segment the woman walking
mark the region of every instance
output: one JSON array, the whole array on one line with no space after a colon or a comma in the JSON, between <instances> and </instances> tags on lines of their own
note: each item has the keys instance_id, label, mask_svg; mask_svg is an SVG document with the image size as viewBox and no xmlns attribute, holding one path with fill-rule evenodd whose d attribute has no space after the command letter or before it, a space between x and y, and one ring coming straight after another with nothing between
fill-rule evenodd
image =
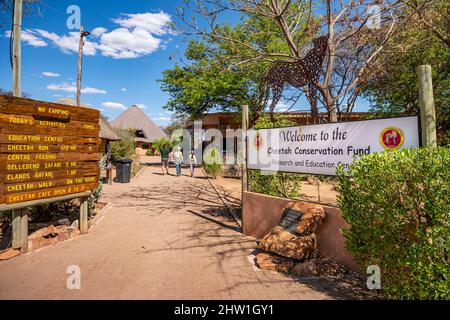
<instances>
[{"instance_id":1,"label":"woman walking","mask_svg":"<svg viewBox=\"0 0 450 320\"><path fill-rule=\"evenodd\" d=\"M194 177L194 172L195 166L197 163L195 153L192 149L189 155L189 159L190 171L191 177Z\"/></svg>"},{"instance_id":2,"label":"woman walking","mask_svg":"<svg viewBox=\"0 0 450 320\"><path fill-rule=\"evenodd\" d=\"M183 154L180 147L176 147L175 151L173 152L173 156L174 162L176 166L176 172L178 177L181 176L181 166L183 159Z\"/></svg>"}]
</instances>

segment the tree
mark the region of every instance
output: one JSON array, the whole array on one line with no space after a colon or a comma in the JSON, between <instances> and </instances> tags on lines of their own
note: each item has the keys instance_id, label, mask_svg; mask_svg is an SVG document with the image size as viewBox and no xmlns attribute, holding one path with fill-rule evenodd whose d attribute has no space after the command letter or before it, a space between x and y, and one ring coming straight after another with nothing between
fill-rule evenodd
<instances>
[{"instance_id":1,"label":"tree","mask_svg":"<svg viewBox=\"0 0 450 320\"><path fill-rule=\"evenodd\" d=\"M431 34L448 47L450 47L450 3L446 0L402 0L401 2L410 10L413 19L422 26L424 26Z\"/></svg>"},{"instance_id":2,"label":"tree","mask_svg":"<svg viewBox=\"0 0 450 320\"><path fill-rule=\"evenodd\" d=\"M200 115L210 110L233 111L239 111L243 105L248 105L252 116L252 121L256 121L264 109L266 86L264 79L264 74L270 64L266 62L239 64L240 59L249 55L247 47L235 46L215 38L205 37L190 41L185 53L189 63L181 67L177 65L173 69L164 71L162 81L162 90L170 94L171 98L165 107L170 110L196 118ZM259 42L261 46L278 46L282 45L277 37L270 34L267 30L271 26L265 21L250 19L246 19L232 27L228 26L222 26L237 38L251 37L253 42Z\"/></svg>"},{"instance_id":3,"label":"tree","mask_svg":"<svg viewBox=\"0 0 450 320\"><path fill-rule=\"evenodd\" d=\"M12 14L14 10L14 0L0 0L0 27L10 26L12 21ZM45 10L46 5L40 0L23 0L23 15L36 15L42 17Z\"/></svg>"},{"instance_id":4,"label":"tree","mask_svg":"<svg viewBox=\"0 0 450 320\"><path fill-rule=\"evenodd\" d=\"M389 45L392 50L383 52L371 71L374 76L363 86L363 93L371 103L371 111L375 112L380 115L415 115L420 114L418 99L418 85L417 66L424 64L432 65L433 86L437 120L438 140L440 144L450 144L450 71L449 48L437 37L430 37L430 32L412 21L405 28L392 39Z\"/></svg>"},{"instance_id":5,"label":"tree","mask_svg":"<svg viewBox=\"0 0 450 320\"><path fill-rule=\"evenodd\" d=\"M246 79L240 79L237 75L232 72L223 72L216 63L209 63L209 58L211 55L207 53L207 49L202 43L196 42L190 42L185 56L193 62L190 66L181 67L177 65L173 69L164 71L161 81L162 85L162 90L170 94L171 98L164 108L182 114L187 114L194 118L212 109L230 110L234 110L240 107L245 100L245 95Z\"/></svg>"},{"instance_id":6,"label":"tree","mask_svg":"<svg viewBox=\"0 0 450 320\"><path fill-rule=\"evenodd\" d=\"M369 67L377 58L396 29L399 20L394 19L397 8L395 0L378 4L377 17L368 13L372 2L366 1L325 1L325 8L319 3L305 0L194 0L187 2L186 7L179 10L179 16L185 27L182 31L188 36L200 36L211 41L219 42L244 53L235 55L228 63L237 66L250 65L264 62L273 63L279 60L289 62L298 61L309 48L304 45L320 34L328 34L328 52L319 81L314 84L318 91L321 105L329 115L329 120L335 121L345 105L347 111L351 111L360 92L359 85L366 79ZM252 33L248 32L244 34L236 33L234 29L220 23L220 15L239 13L243 18L269 26L266 30L270 38L275 38L284 45L273 46L274 41L256 41ZM305 88L300 88L310 100L313 95ZM381 16L379 25L372 22ZM323 11L323 15L316 14Z\"/></svg>"}]
</instances>

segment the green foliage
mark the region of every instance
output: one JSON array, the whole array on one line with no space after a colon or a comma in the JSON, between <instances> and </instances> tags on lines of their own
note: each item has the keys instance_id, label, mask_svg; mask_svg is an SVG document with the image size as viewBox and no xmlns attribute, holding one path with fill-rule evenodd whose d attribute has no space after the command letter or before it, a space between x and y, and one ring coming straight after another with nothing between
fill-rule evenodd
<instances>
[{"instance_id":1,"label":"green foliage","mask_svg":"<svg viewBox=\"0 0 450 320\"><path fill-rule=\"evenodd\" d=\"M119 132L120 137L121 135L121 140L111 142L111 157L113 162L118 160L129 159L135 154L135 150L136 146L133 133L129 130L123 130Z\"/></svg>"},{"instance_id":2,"label":"green foliage","mask_svg":"<svg viewBox=\"0 0 450 320\"><path fill-rule=\"evenodd\" d=\"M248 172L249 187L252 192L264 194L272 196L289 198L290 199L299 199L301 194L301 188L302 176L298 174L290 173L284 173L276 172L264 174L258 171L252 170Z\"/></svg>"},{"instance_id":3,"label":"green foliage","mask_svg":"<svg viewBox=\"0 0 450 320\"><path fill-rule=\"evenodd\" d=\"M374 153L353 162L348 173L351 178L346 177L342 167L338 169L340 185L338 198L344 219L352 226L344 231L347 241L347 248L354 253L357 262L364 268L370 265L378 265L382 273L382 287L389 297L400 299L450 299L450 147L409 149L393 152Z\"/></svg>"},{"instance_id":4,"label":"green foliage","mask_svg":"<svg viewBox=\"0 0 450 320\"><path fill-rule=\"evenodd\" d=\"M275 115L275 120L273 123L270 119L269 115L267 113L263 114L262 114L260 118L254 123L253 128L254 129L275 128L283 127L296 126L297 124L287 116L285 115L279 114Z\"/></svg>"},{"instance_id":5,"label":"green foliage","mask_svg":"<svg viewBox=\"0 0 450 320\"><path fill-rule=\"evenodd\" d=\"M222 168L222 162L223 164L222 158L219 152L216 148L212 147L210 147L206 149L203 155L203 166L205 170L206 173L214 178L215 178L220 175Z\"/></svg>"},{"instance_id":6,"label":"green foliage","mask_svg":"<svg viewBox=\"0 0 450 320\"><path fill-rule=\"evenodd\" d=\"M266 82L264 78L273 61L267 61L262 53L258 58L256 51L263 53L271 53L276 52L282 55L290 52L282 31L274 19L253 15L255 16L244 16L241 21L231 26L227 24L217 25L217 29L233 41L207 36L189 42L185 54L190 64L183 67L177 65L173 69L164 71L161 88L172 97L164 107L180 114L186 114L195 119L210 110L233 111L240 111L243 105L248 105L253 119L257 119L263 110L267 91ZM298 31L296 42L301 44L305 36ZM300 10L300 6L293 6L291 10Z\"/></svg>"},{"instance_id":7,"label":"green foliage","mask_svg":"<svg viewBox=\"0 0 450 320\"><path fill-rule=\"evenodd\" d=\"M420 114L418 101L419 95L417 67L424 64L429 64L432 68L433 87L437 121L438 140L441 145L450 144L450 52L449 48L421 28L419 32L416 28L411 28L396 36L391 41L399 45L391 44L395 49L381 54L379 58L379 73L375 73L363 89L364 96L370 100L372 112L376 112L378 116L416 115Z\"/></svg>"},{"instance_id":8,"label":"green foliage","mask_svg":"<svg viewBox=\"0 0 450 320\"><path fill-rule=\"evenodd\" d=\"M252 192L260 193L280 197L284 197L292 199L296 199L300 197L301 191L301 181L303 180L303 176L299 174L274 172L265 174L263 174L259 171L249 171L248 174L249 187ZM275 122L271 122L270 117L266 114L262 114L253 127L255 129L269 128L284 127L296 125L296 123L291 120L286 116L282 115L275 115Z\"/></svg>"},{"instance_id":9,"label":"green foliage","mask_svg":"<svg viewBox=\"0 0 450 320\"><path fill-rule=\"evenodd\" d=\"M181 142L178 140L171 140L164 138L163 138L153 141L152 145L152 149L159 152L164 146L166 146L170 149L172 149Z\"/></svg>"},{"instance_id":10,"label":"green foliage","mask_svg":"<svg viewBox=\"0 0 450 320\"><path fill-rule=\"evenodd\" d=\"M128 159L134 154L135 150L135 143L133 139L121 139L123 140L115 141L111 142L111 155L112 159L114 162L118 160L127 159Z\"/></svg>"}]
</instances>

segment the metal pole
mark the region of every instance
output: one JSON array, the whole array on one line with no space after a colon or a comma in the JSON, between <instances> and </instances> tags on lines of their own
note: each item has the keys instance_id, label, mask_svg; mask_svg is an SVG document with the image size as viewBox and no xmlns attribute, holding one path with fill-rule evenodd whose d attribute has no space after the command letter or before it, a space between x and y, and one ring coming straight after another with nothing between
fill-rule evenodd
<instances>
[{"instance_id":1,"label":"metal pole","mask_svg":"<svg viewBox=\"0 0 450 320\"><path fill-rule=\"evenodd\" d=\"M13 95L17 97L21 97L21 36L22 14L22 0L14 0L14 11L13 34L11 35L13 38Z\"/></svg>"},{"instance_id":2,"label":"metal pole","mask_svg":"<svg viewBox=\"0 0 450 320\"><path fill-rule=\"evenodd\" d=\"M430 65L422 65L417 68L419 81L419 102L421 119L422 141L422 146L437 146L436 124L436 120L434 100L433 94L432 75L432 70Z\"/></svg>"}]
</instances>

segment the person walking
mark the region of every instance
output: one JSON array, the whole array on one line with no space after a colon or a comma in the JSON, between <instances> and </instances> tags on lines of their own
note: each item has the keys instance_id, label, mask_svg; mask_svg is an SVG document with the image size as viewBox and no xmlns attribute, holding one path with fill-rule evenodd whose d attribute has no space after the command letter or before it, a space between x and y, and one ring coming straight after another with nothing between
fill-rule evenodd
<instances>
[{"instance_id":1,"label":"person walking","mask_svg":"<svg viewBox=\"0 0 450 320\"><path fill-rule=\"evenodd\" d=\"M195 166L197 163L197 162L194 150L191 150L190 154L189 155L189 159L190 171L191 177L194 177L194 172Z\"/></svg>"},{"instance_id":2,"label":"person walking","mask_svg":"<svg viewBox=\"0 0 450 320\"><path fill-rule=\"evenodd\" d=\"M167 145L163 145L161 149L160 148L161 160L162 170L162 174L163 176L166 172L169 176L169 161L170 149Z\"/></svg>"},{"instance_id":3,"label":"person walking","mask_svg":"<svg viewBox=\"0 0 450 320\"><path fill-rule=\"evenodd\" d=\"M178 177L181 176L181 166L183 159L183 154L180 147L176 147L175 151L173 152L173 156L174 162L176 166L176 172Z\"/></svg>"}]
</instances>

